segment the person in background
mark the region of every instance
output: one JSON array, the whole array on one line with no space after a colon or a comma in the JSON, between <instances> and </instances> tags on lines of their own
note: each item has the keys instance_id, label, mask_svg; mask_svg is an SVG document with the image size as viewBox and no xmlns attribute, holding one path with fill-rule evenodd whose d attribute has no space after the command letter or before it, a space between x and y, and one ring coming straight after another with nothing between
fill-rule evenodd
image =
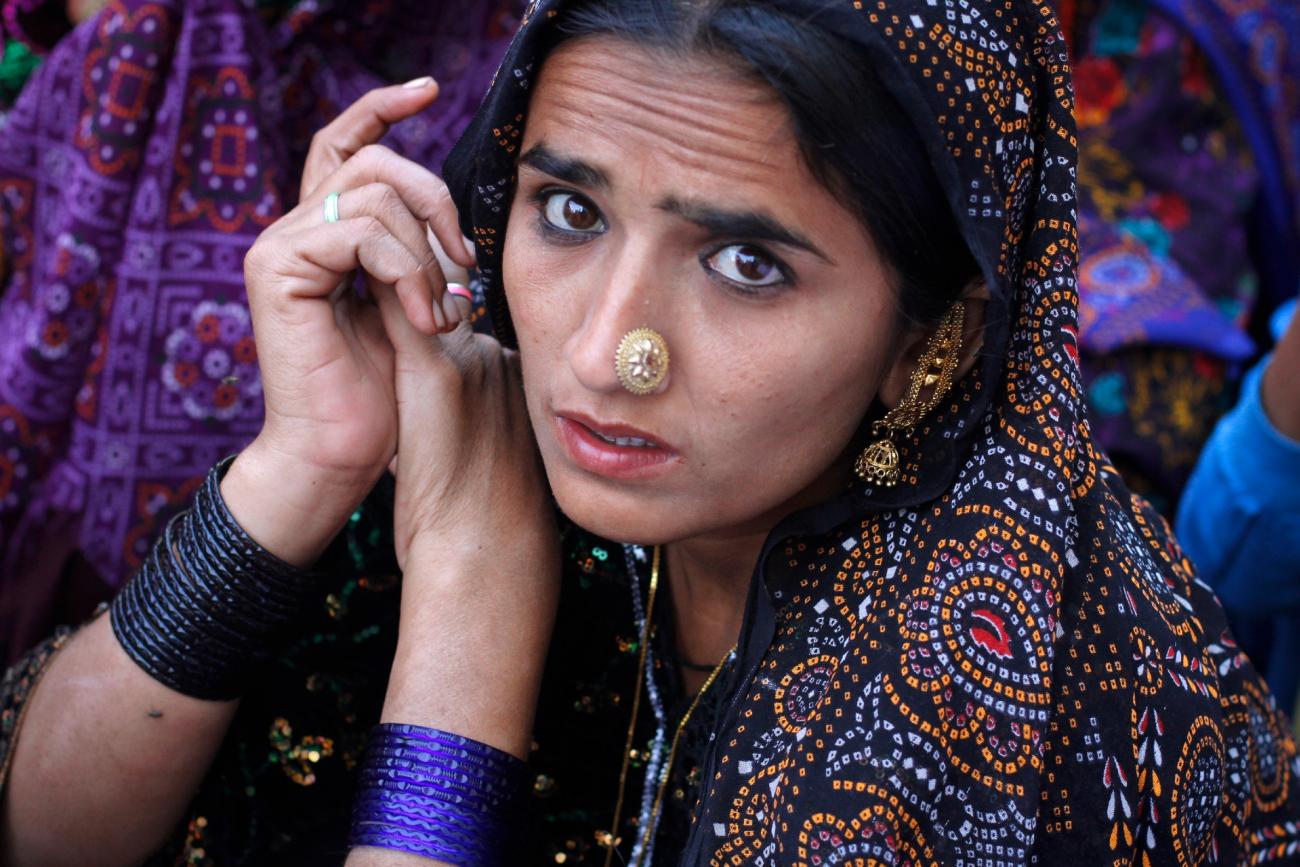
<instances>
[{"instance_id":1,"label":"person in background","mask_svg":"<svg viewBox=\"0 0 1300 867\"><path fill-rule=\"evenodd\" d=\"M1300 8L1294 0L1243 4L1220 0L1063 0L1063 29L1071 43L1079 126L1080 340L1083 367L1095 433L1130 484L1169 517L1215 420L1232 405L1244 367L1255 356L1270 313L1295 293L1300 276Z\"/></svg>"},{"instance_id":2,"label":"person in background","mask_svg":"<svg viewBox=\"0 0 1300 867\"><path fill-rule=\"evenodd\" d=\"M1300 692L1300 322L1294 301L1279 310L1273 321L1278 340L1273 352L1246 374L1238 404L1216 427L1190 479L1179 506L1177 530L1185 549L1219 596L1239 643L1260 667L1283 708L1295 708Z\"/></svg>"},{"instance_id":3,"label":"person in background","mask_svg":"<svg viewBox=\"0 0 1300 867\"><path fill-rule=\"evenodd\" d=\"M240 263L258 234L296 203L302 163L314 134L344 107L375 86L433 74L439 83L438 110L409 121L382 141L393 150L427 165L439 164L479 103L519 12L512 0L378 0L362 3L277 0L119 0L70 6L37 0L3 0L6 55L19 61L8 80L27 82L13 104L0 114L0 590L0 658L12 658L60 623L83 620L137 569L166 522L190 497L214 460L245 445L261 427L264 401ZM71 32L68 17L82 15L103 7Z\"/></svg>"}]
</instances>

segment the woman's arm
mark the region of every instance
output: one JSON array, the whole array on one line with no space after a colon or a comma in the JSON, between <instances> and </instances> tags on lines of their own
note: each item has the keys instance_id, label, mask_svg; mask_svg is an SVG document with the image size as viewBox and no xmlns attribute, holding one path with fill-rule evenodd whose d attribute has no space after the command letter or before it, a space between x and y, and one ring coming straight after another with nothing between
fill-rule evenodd
<instances>
[{"instance_id":1,"label":"woman's arm","mask_svg":"<svg viewBox=\"0 0 1300 867\"><path fill-rule=\"evenodd\" d=\"M1239 402L1218 424L1200 456L1180 502L1177 518L1178 538L1204 580L1214 588L1225 608L1238 617L1272 617L1300 610L1300 588L1295 580L1300 563L1293 546L1279 545L1278 540L1292 538L1300 524L1300 494L1295 481L1300 478L1300 393L1295 386L1300 364L1300 317L1293 317L1271 357L1245 374Z\"/></svg>"},{"instance_id":2,"label":"woman's arm","mask_svg":"<svg viewBox=\"0 0 1300 867\"><path fill-rule=\"evenodd\" d=\"M113 635L107 617L103 615L76 633L50 662L28 704L14 752L3 804L3 863L16 865L77 863L110 865L135 863L160 846L175 827L211 761L236 708L236 702L209 702L180 695L154 680L126 655Z\"/></svg>"},{"instance_id":3,"label":"woman's arm","mask_svg":"<svg viewBox=\"0 0 1300 867\"><path fill-rule=\"evenodd\" d=\"M557 558L519 560L500 557L484 557L482 551L454 554L430 548L426 554L414 549L407 556L412 568L404 580L400 634L383 713L383 721L415 724L457 733L524 759L529 755L534 715L555 608ZM408 867L444 863L389 849L362 847L352 850L346 867ZM509 585L508 592L483 592L486 584ZM512 573L523 580L501 580Z\"/></svg>"},{"instance_id":4,"label":"woman's arm","mask_svg":"<svg viewBox=\"0 0 1300 867\"><path fill-rule=\"evenodd\" d=\"M381 721L421 726L463 736L522 760L529 756L534 714L558 600L560 564L558 534L524 401L517 357L488 338L474 334L466 324L433 342L421 338L409 325L396 321L389 331L398 358L399 448L396 462L395 535L403 579L398 641ZM348 867L384 867L431 862L390 850L360 847L349 857ZM422 397L434 381L443 399L435 405ZM489 825L510 819L490 811L480 817Z\"/></svg>"},{"instance_id":5,"label":"woman's arm","mask_svg":"<svg viewBox=\"0 0 1300 867\"><path fill-rule=\"evenodd\" d=\"M381 89L364 96L314 139L305 173L301 205L264 231L244 261L267 418L257 440L232 464L221 486L222 497L235 522L269 553L299 567L313 561L373 485L397 452L397 428L393 348L385 333L386 320L401 319L426 341L455 325L459 309L442 307L443 284L426 228L462 267L473 264L441 181L426 170L369 144L381 137L390 124L430 106L438 90L431 79ZM136 863L163 843L177 824L209 766L236 709L236 701L205 701L168 688L128 655L106 617L101 617L72 638L49 664L26 707L24 723L11 747L10 773L0 806L0 857L8 864L83 863L107 866ZM373 279L369 301L338 288L359 267ZM192 603L184 594L203 579L162 574L157 585ZM199 613L265 624L270 609L249 613L233 608ZM170 616L143 613L151 635L174 636ZM328 192L342 193L342 220L328 220L323 206ZM188 655L189 645L175 645L167 653L199 666L223 663ZM257 576L246 572L235 577L257 584L239 598L259 599ZM211 593L203 601L219 606L224 595ZM387 307L382 318L374 297L381 294ZM243 636L222 626L212 634ZM155 597L140 594L143 609Z\"/></svg>"},{"instance_id":6,"label":"woman's arm","mask_svg":"<svg viewBox=\"0 0 1300 867\"><path fill-rule=\"evenodd\" d=\"M24 709L3 796L3 864L78 863L104 865L135 863L160 847L176 828L218 748L237 707L237 701L209 701L191 697L164 686L127 655L111 627L109 617L101 616L74 634L48 664ZM223 496L232 512L258 543L299 566L312 562L347 516L349 492L326 493L327 481L281 465L265 467L255 446L232 463L223 483ZM330 501L342 504L332 510L321 505Z\"/></svg>"}]
</instances>

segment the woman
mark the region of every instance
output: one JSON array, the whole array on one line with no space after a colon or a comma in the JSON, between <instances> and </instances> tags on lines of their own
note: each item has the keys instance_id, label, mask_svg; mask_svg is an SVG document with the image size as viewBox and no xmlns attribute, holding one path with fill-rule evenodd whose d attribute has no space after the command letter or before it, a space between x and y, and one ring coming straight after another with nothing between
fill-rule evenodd
<instances>
[{"instance_id":1,"label":"woman","mask_svg":"<svg viewBox=\"0 0 1300 867\"><path fill-rule=\"evenodd\" d=\"M481 110L445 168L460 224L469 234L499 344L469 332L454 287L445 294L423 223L456 262L470 264L437 178L365 143L433 98L427 82L372 93L317 137L300 206L261 237L245 265L266 385L267 423L255 443L216 472L106 617L39 651L8 681L9 704L23 708L7 781L5 841L13 861L170 859L370 864L491 862L511 842L510 863L1153 863L1296 859L1296 753L1281 717L1160 520L1126 490L1089 442L1074 348L1073 134L1065 51L1049 7L1026 1L961 8L921 2L533 4ZM401 605L384 586L372 530L392 526ZM302 573L344 526L327 564L351 556L357 568L346 581ZM353 512L390 461L396 478L387 514L381 491ZM364 303L342 281L358 266L370 276ZM365 607L364 627L319 628ZM559 552L546 487L565 517ZM351 734L382 719L364 753ZM356 799L349 854L341 816ZM302 712L271 710L301 693Z\"/></svg>"}]
</instances>

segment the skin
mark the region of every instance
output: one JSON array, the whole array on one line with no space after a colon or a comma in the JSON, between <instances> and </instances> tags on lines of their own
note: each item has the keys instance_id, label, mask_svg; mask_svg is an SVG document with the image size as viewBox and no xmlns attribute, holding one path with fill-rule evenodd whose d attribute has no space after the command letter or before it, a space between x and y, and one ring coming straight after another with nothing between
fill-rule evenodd
<instances>
[{"instance_id":1,"label":"skin","mask_svg":"<svg viewBox=\"0 0 1300 867\"><path fill-rule=\"evenodd\" d=\"M529 413L553 492L568 517L611 538L666 546L665 555L686 659L712 664L734 644L752 567L766 535L782 516L842 489L849 479L845 449L882 382L897 396L915 361L899 347L909 337L896 329L896 301L890 275L862 223L807 170L780 97L744 72L712 59L632 51L611 39L587 38L566 45L548 59L530 110L504 256L504 279L519 340ZM679 454L670 472L643 482L607 479L574 465L560 441L554 417L559 410L629 424L671 444ZM670 380L652 396L632 396L618 382L611 360L624 333L647 324L665 336L671 351ZM815 251L781 243L757 244L694 222L671 202L767 216L814 245ZM762 257L745 280L728 250ZM560 215L560 228L592 226L585 232L556 232L547 205ZM774 286L755 286L779 275L778 261L789 275ZM582 163L592 177L574 176L573 162ZM700 263L721 250L712 267Z\"/></svg>"},{"instance_id":2,"label":"skin","mask_svg":"<svg viewBox=\"0 0 1300 867\"><path fill-rule=\"evenodd\" d=\"M456 266L470 265L444 185L424 169L373 146L390 124L426 108L437 95L432 82L373 91L317 135L306 166L301 205L262 234L244 264L266 395L266 426L229 469L221 491L237 521L265 548L299 565L315 559L387 466L397 473L394 536L404 574L398 644L381 719L441 727L526 757L559 588L559 557L547 486L574 520L607 537L663 544L684 655L697 663L717 661L736 640L745 590L761 541L781 515L838 491L849 479L846 445L874 396L897 402L928 334L898 327L889 275L859 223L803 168L785 113L771 93L716 59L659 56L607 37L570 42L549 58L535 92L523 154L543 143L552 153L599 168L605 184L575 184L523 161L505 252L505 282L521 346L519 356L468 330L458 301L445 294L439 247ZM169 837L229 725L237 703L196 701L160 686L128 660L102 617L77 633L51 664L29 704L23 735L17 740L2 813L4 863L131 864ZM576 411L653 431L676 448L675 463L652 479L613 481L575 466L555 437L555 411ZM611 358L623 332L647 324L667 336L673 357L669 380L653 395L635 398L617 385ZM664 204L671 200L768 215L819 251L717 234ZM563 243L538 227L540 189L582 194L600 214L601 232ZM761 256L780 258L792 279L758 296L746 295L717 274L766 279ZM349 867L428 863L390 850L355 849ZM333 290L357 267L368 274L369 302ZM718 266L714 252L748 243L744 269ZM339 224L323 225L320 206L329 191L341 191ZM968 318L968 346L978 343L979 305ZM488 656L515 661L511 666L480 666Z\"/></svg>"},{"instance_id":3,"label":"skin","mask_svg":"<svg viewBox=\"0 0 1300 867\"><path fill-rule=\"evenodd\" d=\"M1300 390L1297 386L1295 376L1300 369L1300 316L1295 316L1275 348L1273 357L1263 375L1261 393L1263 404L1268 417L1281 433L1294 441L1300 442Z\"/></svg>"}]
</instances>

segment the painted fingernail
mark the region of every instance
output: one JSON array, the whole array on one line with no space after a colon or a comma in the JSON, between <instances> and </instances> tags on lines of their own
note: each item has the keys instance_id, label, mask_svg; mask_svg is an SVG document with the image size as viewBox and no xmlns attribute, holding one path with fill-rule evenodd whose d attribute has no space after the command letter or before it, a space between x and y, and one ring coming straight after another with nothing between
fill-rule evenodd
<instances>
[{"instance_id":1,"label":"painted fingernail","mask_svg":"<svg viewBox=\"0 0 1300 867\"><path fill-rule=\"evenodd\" d=\"M407 89L417 89L424 88L432 84L434 80L432 76L423 76L409 81L401 86Z\"/></svg>"},{"instance_id":2,"label":"painted fingernail","mask_svg":"<svg viewBox=\"0 0 1300 867\"><path fill-rule=\"evenodd\" d=\"M473 302L473 295L471 290L463 284L452 282L448 282L446 288L447 293L465 298L472 304Z\"/></svg>"},{"instance_id":3,"label":"painted fingernail","mask_svg":"<svg viewBox=\"0 0 1300 867\"><path fill-rule=\"evenodd\" d=\"M467 237L462 236L462 240L466 250L470 257L476 258L476 247L474 241Z\"/></svg>"}]
</instances>

